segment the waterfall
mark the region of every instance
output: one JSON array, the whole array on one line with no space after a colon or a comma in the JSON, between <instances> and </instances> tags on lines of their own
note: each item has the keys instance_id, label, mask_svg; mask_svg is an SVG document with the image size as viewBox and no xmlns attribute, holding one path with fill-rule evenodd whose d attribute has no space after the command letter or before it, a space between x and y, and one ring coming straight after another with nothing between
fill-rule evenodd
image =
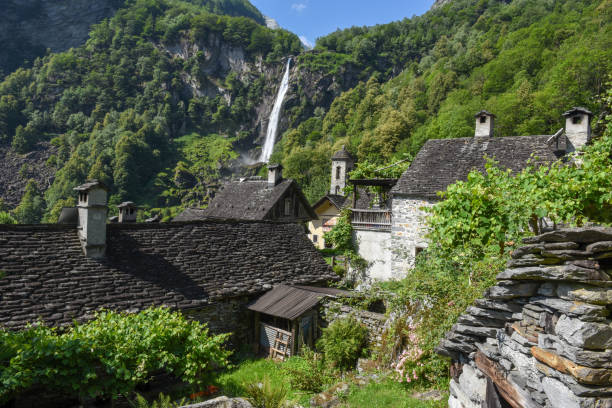
<instances>
[{"instance_id":1,"label":"waterfall","mask_svg":"<svg viewBox=\"0 0 612 408\"><path fill-rule=\"evenodd\" d=\"M269 119L265 141L263 147L259 161L267 163L268 162L273 151L281 109L284 98L289 86L289 78L291 58L289 57L286 68L271 114Z\"/></svg>"}]
</instances>

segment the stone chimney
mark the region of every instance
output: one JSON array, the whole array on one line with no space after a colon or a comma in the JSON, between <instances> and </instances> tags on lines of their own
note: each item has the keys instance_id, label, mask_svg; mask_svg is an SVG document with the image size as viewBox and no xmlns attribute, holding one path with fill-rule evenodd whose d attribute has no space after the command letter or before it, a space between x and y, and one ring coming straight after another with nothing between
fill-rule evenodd
<instances>
[{"instance_id":1,"label":"stone chimney","mask_svg":"<svg viewBox=\"0 0 612 408\"><path fill-rule=\"evenodd\" d=\"M138 209L133 202L129 201L119 204L117 207L119 211L118 222L121 223L125 223L136 222L137 214Z\"/></svg>"},{"instance_id":2,"label":"stone chimney","mask_svg":"<svg viewBox=\"0 0 612 408\"><path fill-rule=\"evenodd\" d=\"M493 137L494 133L494 127L495 115L489 112L482 110L475 115L476 120L475 131L475 137Z\"/></svg>"},{"instance_id":3,"label":"stone chimney","mask_svg":"<svg viewBox=\"0 0 612 408\"><path fill-rule=\"evenodd\" d=\"M78 192L78 232L82 247L86 256L93 258L100 258L104 256L106 247L106 221L108 209L107 204L107 200L108 188L101 182L97 180L91 180L73 189Z\"/></svg>"},{"instance_id":4,"label":"stone chimney","mask_svg":"<svg viewBox=\"0 0 612 408\"><path fill-rule=\"evenodd\" d=\"M282 174L282 169L283 169L282 165L278 164L272 164L268 166L268 185L269 187L273 187L280 183L283 179Z\"/></svg>"},{"instance_id":5,"label":"stone chimney","mask_svg":"<svg viewBox=\"0 0 612 408\"><path fill-rule=\"evenodd\" d=\"M573 152L581 148L590 142L591 134L591 124L592 112L582 107L575 107L563 114L566 119L565 133L567 142L566 147L566 152Z\"/></svg>"}]
</instances>

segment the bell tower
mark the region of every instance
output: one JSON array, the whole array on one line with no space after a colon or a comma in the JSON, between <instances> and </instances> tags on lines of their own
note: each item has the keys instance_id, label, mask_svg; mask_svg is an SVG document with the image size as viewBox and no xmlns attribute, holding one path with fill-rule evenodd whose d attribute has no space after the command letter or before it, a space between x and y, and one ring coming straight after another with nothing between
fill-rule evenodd
<instances>
[{"instance_id":1,"label":"bell tower","mask_svg":"<svg viewBox=\"0 0 612 408\"><path fill-rule=\"evenodd\" d=\"M354 168L354 160L350 153L346 149L344 145L343 145L341 150L337 151L332 157L330 194L335 195L344 195L344 189L346 185L348 177L348 173Z\"/></svg>"}]
</instances>

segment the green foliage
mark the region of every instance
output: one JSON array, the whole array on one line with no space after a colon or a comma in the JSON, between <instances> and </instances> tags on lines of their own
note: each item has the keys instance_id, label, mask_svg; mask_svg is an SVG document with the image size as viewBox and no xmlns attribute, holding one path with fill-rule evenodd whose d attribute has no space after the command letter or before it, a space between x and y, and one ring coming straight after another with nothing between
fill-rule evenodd
<instances>
[{"instance_id":1,"label":"green foliage","mask_svg":"<svg viewBox=\"0 0 612 408\"><path fill-rule=\"evenodd\" d=\"M332 229L324 234L324 240L333 245L335 250L345 252L354 251L354 248L352 238L352 234L353 230L351 222L351 213L350 209L343 209L337 219L336 223Z\"/></svg>"},{"instance_id":2,"label":"green foliage","mask_svg":"<svg viewBox=\"0 0 612 408\"><path fill-rule=\"evenodd\" d=\"M392 290L397 296L391 297L389 309L402 317L396 318L385 334L381 349L376 351L378 357L384 364L394 362L398 380L414 382L427 385L435 384L443 388L448 372L448 361L435 352L440 340L456 321L460 314L489 287L495 283L495 276L504 269L512 247L507 247L502 255L496 246L487 247L484 253L473 251L468 245L444 250L432 245L428 250L417 257L416 264L404 280L383 284L383 288Z\"/></svg>"},{"instance_id":3,"label":"green foliage","mask_svg":"<svg viewBox=\"0 0 612 408\"><path fill-rule=\"evenodd\" d=\"M242 49L248 64L263 58L270 67L288 55L299 53L302 49L298 37L284 30L271 30L263 26L264 17L247 0L135 0L127 3L111 18L93 26L86 45L61 53L47 55L37 60L31 68L17 70L0 81L0 144L10 144L20 153L27 153L40 141L51 141L58 151L49 163L58 170L53 184L45 194L48 212L57 209L59 202L73 196L72 188L92 176L104 181L118 200L132 200L151 207L157 207L204 202L201 191L187 197L189 190L174 185L171 174L179 161L190 162L192 177L199 177L202 184L218 177L219 169L254 137L256 131L250 127L267 86L265 78L259 74L239 75L222 71L209 72L206 66L209 62L203 52L177 59L165 51L184 41L208 49L210 44L215 44L215 58L228 46ZM196 140L187 152L177 140L185 134ZM223 89L218 95L188 91L195 86L200 90ZM199 157L209 151L209 157Z\"/></svg>"},{"instance_id":4,"label":"green foliage","mask_svg":"<svg viewBox=\"0 0 612 408\"><path fill-rule=\"evenodd\" d=\"M20 224L37 224L41 222L45 208L45 204L42 196L34 180L28 180L24 194L20 203L14 211L14 216Z\"/></svg>"},{"instance_id":5,"label":"green foliage","mask_svg":"<svg viewBox=\"0 0 612 408\"><path fill-rule=\"evenodd\" d=\"M530 228L537 233L537 219L546 216L557 223L573 223L580 224L587 220L608 223L612 222L612 160L609 155L612 150L612 135L606 135L574 158L579 164L560 162L544 166L531 166L516 174L500 169L493 162L489 162L485 174L473 170L465 182L460 181L450 186L442 196L444 200L432 207L429 223L432 228L430 240L445 249L466 245L476 250L494 245L502 251L506 241L515 241Z\"/></svg>"},{"instance_id":6,"label":"green foliage","mask_svg":"<svg viewBox=\"0 0 612 408\"><path fill-rule=\"evenodd\" d=\"M318 40L316 50L301 55L300 63L327 73L336 72L341 65L363 82L335 98L324 117L315 116L295 125L285 133L274 158L286 168L295 168L290 177L298 177L304 191L317 191L314 202L328 190L329 162L321 160L320 155L330 155L344 143L360 162L368 161L380 167L416 155L427 139L440 138L472 137L474 130L474 114L484 108L497 114L495 135L553 134L564 125L561 113L573 106L586 106L598 114L605 109L594 97L600 93L612 67L612 8L608 0L592 0L543 2L536 0L475 2L471 0L455 0L448 5L429 12L422 16L373 27L356 27L335 32ZM316 126L305 127L312 120Z\"/></svg>"},{"instance_id":7,"label":"green foliage","mask_svg":"<svg viewBox=\"0 0 612 408\"><path fill-rule=\"evenodd\" d=\"M291 385L295 389L316 393L321 392L324 388L332 383L333 379L333 375L328 365L326 365L322 355L305 346L301 348L300 356L293 356L284 363L282 367L283 372L287 374Z\"/></svg>"},{"instance_id":8,"label":"green foliage","mask_svg":"<svg viewBox=\"0 0 612 408\"><path fill-rule=\"evenodd\" d=\"M605 129L602 137L573 157L573 161L541 166L531 166L517 174L499 169L494 162L489 162L486 173L471 172L466 182L458 182L448 187L441 201L430 210L430 247L417 257L415 266L402 281L382 284L383 288L396 292L397 296L391 298L390 310L405 317L397 319L384 336L383 344L377 355L385 364L394 361L400 379L437 384L444 382L448 372L448 361L435 353L434 349L465 309L489 287L495 283L495 276L504 269L512 250L519 245L523 236L537 231L537 218L546 216L555 221L577 224L593 221L601 224L612 223L612 115L607 115L602 124ZM607 90L602 99L605 107L612 106L612 90Z\"/></svg>"},{"instance_id":9,"label":"green foliage","mask_svg":"<svg viewBox=\"0 0 612 408\"><path fill-rule=\"evenodd\" d=\"M171 397L160 393L155 401L150 402L140 394L136 394L135 402L134 400L133 405L134 408L179 408L185 405L189 404L189 402L186 398L182 398L182 399L176 402L172 401Z\"/></svg>"},{"instance_id":10,"label":"green foliage","mask_svg":"<svg viewBox=\"0 0 612 408\"><path fill-rule=\"evenodd\" d=\"M10 213L2 211L0 211L0 224L17 224L17 220L12 217Z\"/></svg>"},{"instance_id":11,"label":"green foliage","mask_svg":"<svg viewBox=\"0 0 612 408\"><path fill-rule=\"evenodd\" d=\"M448 398L442 397L440 401L425 401L413 398L415 388L406 388L403 384L399 384L391 379L386 378L379 382L375 381L369 383L364 387L351 386L348 394L345 398L345 405L352 408L383 408L387 407L402 408L446 408L448 405Z\"/></svg>"},{"instance_id":12,"label":"green foliage","mask_svg":"<svg viewBox=\"0 0 612 408\"><path fill-rule=\"evenodd\" d=\"M363 357L367 351L367 341L368 331L366 327L358 321L351 317L334 320L327 328L323 329L323 333L316 346L323 352L326 361L339 370L350 370L354 368L358 358Z\"/></svg>"},{"instance_id":13,"label":"green foliage","mask_svg":"<svg viewBox=\"0 0 612 408\"><path fill-rule=\"evenodd\" d=\"M41 387L50 391L85 397L97 397L114 398L118 395L130 392L138 384L146 383L154 372L164 370L195 386L199 386L206 382L213 370L227 366L229 353L222 347L229 335L210 336L207 327L196 321L187 320L179 313L163 308L156 308L133 314L99 311L95 320L83 325L75 324L62 333L42 325L30 327L20 332L10 332L0 329L0 385L0 398L5 399L34 387Z\"/></svg>"},{"instance_id":14,"label":"green foliage","mask_svg":"<svg viewBox=\"0 0 612 408\"><path fill-rule=\"evenodd\" d=\"M248 401L256 408L282 408L284 405L287 398L287 390L283 384L273 384L269 377L264 377L259 383L252 383L245 385L245 390Z\"/></svg>"}]
</instances>

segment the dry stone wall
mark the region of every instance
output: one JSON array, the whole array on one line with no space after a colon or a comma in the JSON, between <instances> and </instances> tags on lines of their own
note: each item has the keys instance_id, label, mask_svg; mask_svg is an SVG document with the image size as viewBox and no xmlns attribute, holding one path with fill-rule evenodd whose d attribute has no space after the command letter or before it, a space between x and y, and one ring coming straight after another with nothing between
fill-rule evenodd
<instances>
[{"instance_id":1,"label":"dry stone wall","mask_svg":"<svg viewBox=\"0 0 612 408\"><path fill-rule=\"evenodd\" d=\"M368 340L371 346L380 346L387 319L384 314L367 311L356 308L333 301L327 301L323 306L323 311L322 315L325 321L324 324L330 324L335 320L349 317L353 317L367 327L368 331Z\"/></svg>"},{"instance_id":2,"label":"dry stone wall","mask_svg":"<svg viewBox=\"0 0 612 408\"><path fill-rule=\"evenodd\" d=\"M591 227L587 228L557 230L524 240L525 245L514 252L506 270L497 276L497 285L493 286L462 315L440 344L437 351L452 358L449 407L456 408L496 407L500 406L562 408L612 407L612 321L609 316L612 306L612 228Z\"/></svg>"}]
</instances>

